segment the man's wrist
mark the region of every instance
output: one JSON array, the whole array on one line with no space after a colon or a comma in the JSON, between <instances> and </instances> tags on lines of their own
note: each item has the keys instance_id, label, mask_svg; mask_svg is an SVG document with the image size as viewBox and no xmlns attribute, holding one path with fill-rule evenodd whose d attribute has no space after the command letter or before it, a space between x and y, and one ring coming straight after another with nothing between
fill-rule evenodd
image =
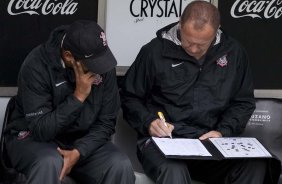
<instances>
[{"instance_id":1,"label":"man's wrist","mask_svg":"<svg viewBox=\"0 0 282 184\"><path fill-rule=\"evenodd\" d=\"M73 95L76 97L74 98L76 98L81 102L83 103L85 101L86 97L83 95L81 95L76 92L75 91Z\"/></svg>"}]
</instances>

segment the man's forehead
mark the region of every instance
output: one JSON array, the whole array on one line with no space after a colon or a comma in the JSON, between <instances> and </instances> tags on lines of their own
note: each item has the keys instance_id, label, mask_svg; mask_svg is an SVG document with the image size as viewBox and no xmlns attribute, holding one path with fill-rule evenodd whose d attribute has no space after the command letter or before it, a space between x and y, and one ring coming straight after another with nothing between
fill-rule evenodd
<instances>
[{"instance_id":1,"label":"man's forehead","mask_svg":"<svg viewBox=\"0 0 282 184\"><path fill-rule=\"evenodd\" d=\"M186 23L186 24L183 25L180 30L182 38L183 36L185 40L193 42L197 42L204 43L209 42L214 39L216 33L213 28L213 27L207 24L203 28L198 30L191 24Z\"/></svg>"}]
</instances>

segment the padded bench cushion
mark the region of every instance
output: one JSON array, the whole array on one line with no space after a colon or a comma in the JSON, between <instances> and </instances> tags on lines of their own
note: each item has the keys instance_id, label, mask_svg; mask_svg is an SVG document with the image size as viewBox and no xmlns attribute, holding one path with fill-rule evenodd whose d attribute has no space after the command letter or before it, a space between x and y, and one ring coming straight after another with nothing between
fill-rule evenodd
<instances>
[{"instance_id":1,"label":"padded bench cushion","mask_svg":"<svg viewBox=\"0 0 282 184\"><path fill-rule=\"evenodd\" d=\"M249 121L242 136L251 137L255 137L266 147L281 160L282 158L282 99L260 98L256 98L256 108Z\"/></svg>"}]
</instances>

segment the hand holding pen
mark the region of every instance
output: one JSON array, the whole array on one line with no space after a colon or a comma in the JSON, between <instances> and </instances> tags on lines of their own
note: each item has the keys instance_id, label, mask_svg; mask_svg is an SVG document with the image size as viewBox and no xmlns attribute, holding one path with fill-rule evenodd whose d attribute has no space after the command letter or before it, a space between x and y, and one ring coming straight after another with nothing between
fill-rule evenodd
<instances>
[{"instance_id":1,"label":"hand holding pen","mask_svg":"<svg viewBox=\"0 0 282 184\"><path fill-rule=\"evenodd\" d=\"M165 119L162 113L160 112L158 112L160 119L157 119L152 122L151 123L149 129L149 134L154 137L165 137L170 136L168 137L172 138L171 133L173 131L174 127L173 125L165 121Z\"/></svg>"}]
</instances>

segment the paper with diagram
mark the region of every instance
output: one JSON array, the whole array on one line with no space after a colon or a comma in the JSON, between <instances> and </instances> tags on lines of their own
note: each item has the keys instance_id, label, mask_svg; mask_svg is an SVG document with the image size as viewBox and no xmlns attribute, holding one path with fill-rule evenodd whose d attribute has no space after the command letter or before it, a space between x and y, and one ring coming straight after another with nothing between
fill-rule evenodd
<instances>
[{"instance_id":1,"label":"paper with diagram","mask_svg":"<svg viewBox=\"0 0 282 184\"><path fill-rule=\"evenodd\" d=\"M244 157L242 158L253 157L272 157L271 155L264 147L256 138L231 137L229 138L210 138L210 140L214 145L221 153L225 158L237 158Z\"/></svg>"}]
</instances>

